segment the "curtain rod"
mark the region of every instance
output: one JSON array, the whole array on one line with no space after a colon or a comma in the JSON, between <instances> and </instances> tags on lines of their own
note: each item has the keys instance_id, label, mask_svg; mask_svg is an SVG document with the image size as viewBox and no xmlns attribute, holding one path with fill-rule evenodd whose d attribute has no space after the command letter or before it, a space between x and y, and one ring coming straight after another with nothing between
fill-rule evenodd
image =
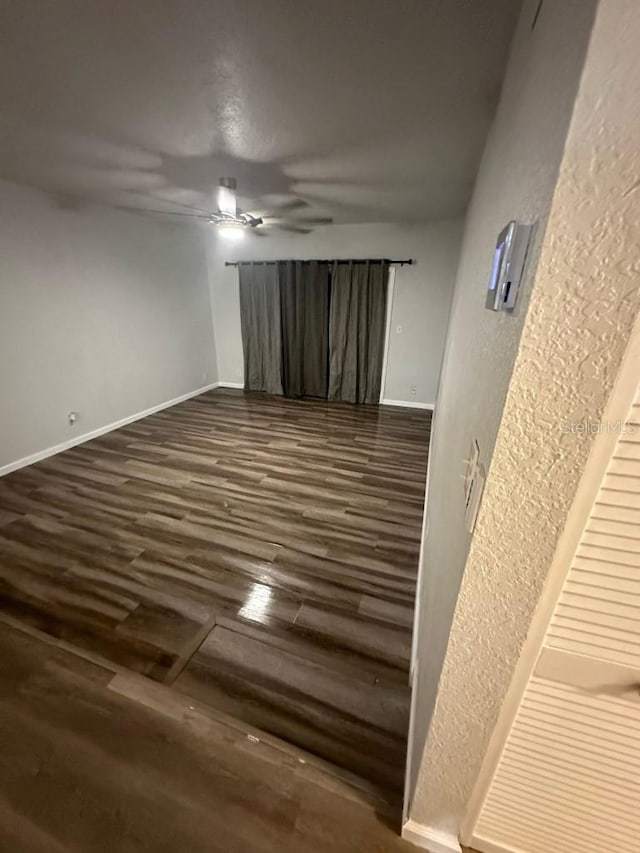
<instances>
[{"instance_id":1,"label":"curtain rod","mask_svg":"<svg viewBox=\"0 0 640 853\"><path fill-rule=\"evenodd\" d=\"M318 262L343 264L350 263L360 264L363 263L380 263L384 262L390 265L411 265L415 262L410 258L408 259L395 260L385 259L342 259L318 261ZM274 264L282 262L278 260L270 260L268 261L225 261L225 266L238 266L244 264ZM302 260L301 263L307 263L312 262L309 260Z\"/></svg>"}]
</instances>

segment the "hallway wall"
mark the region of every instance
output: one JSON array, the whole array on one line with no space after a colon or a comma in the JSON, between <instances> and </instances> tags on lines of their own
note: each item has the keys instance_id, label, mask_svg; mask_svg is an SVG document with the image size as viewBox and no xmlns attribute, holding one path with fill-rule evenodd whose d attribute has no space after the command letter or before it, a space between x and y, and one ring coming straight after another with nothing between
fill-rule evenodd
<instances>
[{"instance_id":1,"label":"hallway wall","mask_svg":"<svg viewBox=\"0 0 640 853\"><path fill-rule=\"evenodd\" d=\"M640 9L634 0L600 0L588 46L531 293L531 299L501 417L481 510L464 572L414 798L412 817L419 823L455 833L476 778L595 435L564 427L572 421L599 421L616 378L622 357L640 306L637 249L640 196L637 191L640 166L640 71L636 46L640 35ZM564 78L566 100L581 62L578 41L585 45L590 28L592 3L544 3L539 25L546 36L546 63L550 76L540 94L541 122L561 90L562 68L572 73ZM531 104L522 103L518 114L527 115L530 134L539 126ZM529 53L526 80L546 75ZM527 35L521 23L511 65ZM566 46L575 47L572 69ZM438 442L443 442L442 425L438 424ZM450 381L443 380L443 397ZM430 641L427 629L421 642Z\"/></svg>"},{"instance_id":2,"label":"hallway wall","mask_svg":"<svg viewBox=\"0 0 640 853\"><path fill-rule=\"evenodd\" d=\"M533 27L538 0L526 0L517 27L496 118L487 143L467 216L433 428L428 499L429 524L423 543L419 633L417 641L418 664L414 686L414 728L411 751L410 792L415 790L424 746L438 688L452 620L471 539L466 527L463 476L472 440L478 440L481 461L488 471L525 319L541 245L543 240L592 22L595 3L590 0L546 0ZM485 297L497 235L510 219L537 225L515 312L495 313L485 309ZM422 819L431 814L424 791L424 780L412 810ZM458 815L437 815L454 828ZM470 645L477 654L476 643L484 641L472 635Z\"/></svg>"}]
</instances>

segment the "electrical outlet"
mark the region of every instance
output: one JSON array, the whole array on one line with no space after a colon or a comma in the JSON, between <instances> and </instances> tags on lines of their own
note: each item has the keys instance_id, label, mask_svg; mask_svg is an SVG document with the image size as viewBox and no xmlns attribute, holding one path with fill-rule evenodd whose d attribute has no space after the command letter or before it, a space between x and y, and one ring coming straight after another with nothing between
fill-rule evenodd
<instances>
[{"instance_id":1,"label":"electrical outlet","mask_svg":"<svg viewBox=\"0 0 640 853\"><path fill-rule=\"evenodd\" d=\"M409 386L409 392L410 396L415 397L417 393L417 387L414 383Z\"/></svg>"},{"instance_id":2,"label":"electrical outlet","mask_svg":"<svg viewBox=\"0 0 640 853\"><path fill-rule=\"evenodd\" d=\"M403 326L401 325L397 325L396 328L396 334L402 334L403 330Z\"/></svg>"},{"instance_id":3,"label":"electrical outlet","mask_svg":"<svg viewBox=\"0 0 640 853\"><path fill-rule=\"evenodd\" d=\"M78 413L71 411L68 415L68 420L70 425L72 426L77 422L78 418Z\"/></svg>"}]
</instances>

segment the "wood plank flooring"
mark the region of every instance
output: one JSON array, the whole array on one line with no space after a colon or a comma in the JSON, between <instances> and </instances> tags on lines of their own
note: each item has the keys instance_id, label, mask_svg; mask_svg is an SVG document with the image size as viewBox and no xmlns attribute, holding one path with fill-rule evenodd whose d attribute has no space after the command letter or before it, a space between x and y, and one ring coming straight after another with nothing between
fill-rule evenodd
<instances>
[{"instance_id":1,"label":"wood plank flooring","mask_svg":"<svg viewBox=\"0 0 640 853\"><path fill-rule=\"evenodd\" d=\"M407 676L430 422L429 412L291 400L218 389L11 475L0 480L0 613L166 685L397 793L402 785L408 714Z\"/></svg>"},{"instance_id":2,"label":"wood plank flooring","mask_svg":"<svg viewBox=\"0 0 640 853\"><path fill-rule=\"evenodd\" d=\"M409 853L416 848L398 838L391 817L378 814L370 797L298 758L280 745L261 740L191 707L165 686L147 687L140 676L125 677L0 623L0 849L12 853L176 853L347 853L366 851Z\"/></svg>"}]
</instances>

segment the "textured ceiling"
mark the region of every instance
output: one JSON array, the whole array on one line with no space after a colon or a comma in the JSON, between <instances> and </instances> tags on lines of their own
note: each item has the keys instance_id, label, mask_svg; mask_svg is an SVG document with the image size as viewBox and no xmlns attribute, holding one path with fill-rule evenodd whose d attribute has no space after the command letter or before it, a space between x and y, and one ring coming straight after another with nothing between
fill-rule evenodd
<instances>
[{"instance_id":1,"label":"textured ceiling","mask_svg":"<svg viewBox=\"0 0 640 853\"><path fill-rule=\"evenodd\" d=\"M301 197L313 213L332 216L339 222L426 220L456 216L465 209L496 101L519 3L511 0L146 0L0 0L0 177L51 189L65 205L92 199L103 203L181 209L180 203L211 209L219 176L237 176L242 207L261 213L276 203Z\"/></svg>"}]
</instances>

